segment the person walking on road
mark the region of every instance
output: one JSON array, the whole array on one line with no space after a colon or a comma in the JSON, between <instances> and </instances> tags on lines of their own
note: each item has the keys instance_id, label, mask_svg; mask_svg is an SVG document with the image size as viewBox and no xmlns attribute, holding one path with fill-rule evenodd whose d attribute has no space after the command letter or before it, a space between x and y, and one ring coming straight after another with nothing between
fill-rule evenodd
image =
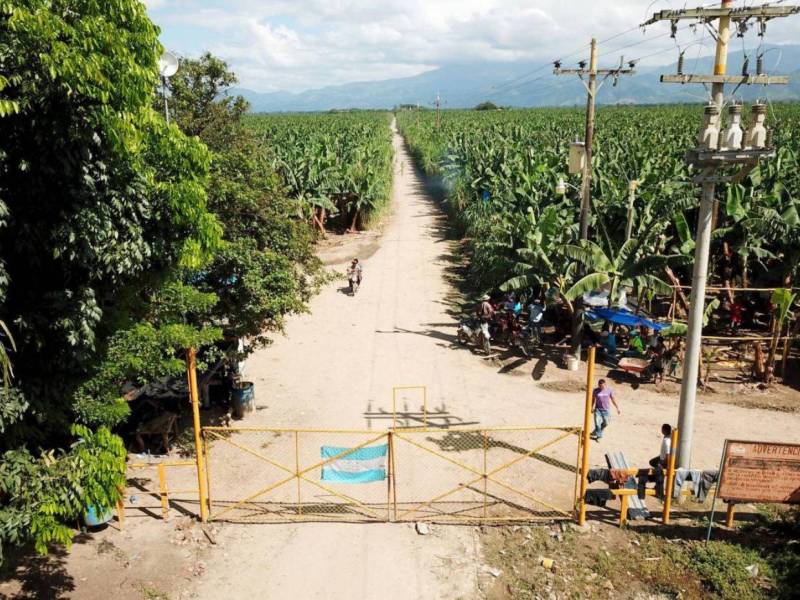
<instances>
[{"instance_id":1,"label":"person walking on road","mask_svg":"<svg viewBox=\"0 0 800 600\"><path fill-rule=\"evenodd\" d=\"M593 390L592 399L592 409L594 417L595 428L590 437L597 442L602 438L604 430L610 423L610 407L612 403L616 409L618 414L622 414L616 402L613 391L606 383L605 379L600 379L598 383L598 387Z\"/></svg>"},{"instance_id":2,"label":"person walking on road","mask_svg":"<svg viewBox=\"0 0 800 600\"><path fill-rule=\"evenodd\" d=\"M347 272L350 288L351 295L355 294L361 284L363 271L361 264L359 262L358 258L354 258Z\"/></svg>"}]
</instances>

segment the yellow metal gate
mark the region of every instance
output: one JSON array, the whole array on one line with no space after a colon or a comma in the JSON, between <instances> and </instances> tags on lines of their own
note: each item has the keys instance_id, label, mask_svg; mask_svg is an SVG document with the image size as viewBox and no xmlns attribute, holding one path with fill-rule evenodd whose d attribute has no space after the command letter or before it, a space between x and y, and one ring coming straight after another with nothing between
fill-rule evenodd
<instances>
[{"instance_id":1,"label":"yellow metal gate","mask_svg":"<svg viewBox=\"0 0 800 600\"><path fill-rule=\"evenodd\" d=\"M393 496L393 519L398 521L417 520L452 521L523 521L565 519L573 519L578 471L576 464L580 429L573 428L527 427L521 428L399 430L392 433L393 460L396 466Z\"/></svg>"},{"instance_id":2,"label":"yellow metal gate","mask_svg":"<svg viewBox=\"0 0 800 600\"><path fill-rule=\"evenodd\" d=\"M490 522L571 519L574 515L580 441L579 427L439 428L396 429L387 431L205 427L204 431L211 519L241 522L270 522L316 520L355 521L457 521ZM323 480L322 470L360 450L386 446L385 479L368 483L343 483ZM328 458L324 458L323 446L329 450Z\"/></svg>"}]
</instances>

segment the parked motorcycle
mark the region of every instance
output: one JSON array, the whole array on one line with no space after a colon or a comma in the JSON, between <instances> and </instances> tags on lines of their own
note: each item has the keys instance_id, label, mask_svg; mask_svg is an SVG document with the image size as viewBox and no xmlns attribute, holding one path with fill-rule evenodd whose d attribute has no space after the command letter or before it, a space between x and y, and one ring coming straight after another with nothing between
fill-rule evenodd
<instances>
[{"instance_id":1,"label":"parked motorcycle","mask_svg":"<svg viewBox=\"0 0 800 600\"><path fill-rule=\"evenodd\" d=\"M533 352L541 343L540 327L528 324L521 331L518 338L518 346L525 356L530 356Z\"/></svg>"},{"instance_id":2,"label":"parked motorcycle","mask_svg":"<svg viewBox=\"0 0 800 600\"><path fill-rule=\"evenodd\" d=\"M476 319L463 320L459 325L457 337L460 344L465 345L471 343L482 349L487 355L491 353L491 347L490 342L491 338L488 323L484 322L480 322Z\"/></svg>"}]
</instances>

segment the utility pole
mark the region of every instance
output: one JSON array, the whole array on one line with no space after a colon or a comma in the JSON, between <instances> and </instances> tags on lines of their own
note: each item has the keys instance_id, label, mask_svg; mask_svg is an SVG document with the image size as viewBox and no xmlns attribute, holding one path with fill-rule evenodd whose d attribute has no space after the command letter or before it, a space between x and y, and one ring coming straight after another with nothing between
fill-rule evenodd
<instances>
[{"instance_id":1,"label":"utility pole","mask_svg":"<svg viewBox=\"0 0 800 600\"><path fill-rule=\"evenodd\" d=\"M595 119L595 102L597 92L608 77L613 77L615 87L621 75L631 75L635 73L635 62L630 62L627 68L623 68L624 61L620 58L620 66L614 69L598 69L597 39L591 38L589 68L586 68L586 61L580 61L578 69L562 69L560 60L554 63L554 75L578 75L587 90L587 97L584 146L585 150L585 161L583 166L581 192L580 233L580 240L588 239L589 218L591 206L592 153ZM603 76L600 86L596 85L598 74ZM584 78L588 78L588 82Z\"/></svg>"},{"instance_id":2,"label":"utility pole","mask_svg":"<svg viewBox=\"0 0 800 600\"><path fill-rule=\"evenodd\" d=\"M440 126L440 109L441 101L439 92L437 91L436 99L434 103L436 107L436 125L437 131L439 130Z\"/></svg>"},{"instance_id":3,"label":"utility pole","mask_svg":"<svg viewBox=\"0 0 800 600\"><path fill-rule=\"evenodd\" d=\"M757 126L764 135L755 130L756 125L751 125L743 139L739 121L741 117L741 107L737 105L730 106L731 121L727 129L720 131L723 117L724 95L724 84L747 85L758 84L763 85L788 83L788 77L768 76L760 72L750 76L745 69L741 76L726 76L728 44L732 21L742 36L751 21L758 23L760 36L764 36L767 20L789 16L800 11L800 7L768 5L734 8L732 0L722 0L720 7L659 11L643 27L659 21L670 21L674 38L679 20L693 20L711 27L711 23L718 18L714 75L684 75L681 68L676 75L661 75L661 81L665 83L710 83L712 100L706 108L697 148L689 150L685 161L699 173L692 179L703 186L699 210L686 348L682 377L678 427L679 435L677 458L679 468L690 468L696 395L699 369L712 218L716 184L736 183L744 178L762 159L774 157L775 151L763 126L764 108L754 108L754 120L760 112L760 120Z\"/></svg>"}]
</instances>

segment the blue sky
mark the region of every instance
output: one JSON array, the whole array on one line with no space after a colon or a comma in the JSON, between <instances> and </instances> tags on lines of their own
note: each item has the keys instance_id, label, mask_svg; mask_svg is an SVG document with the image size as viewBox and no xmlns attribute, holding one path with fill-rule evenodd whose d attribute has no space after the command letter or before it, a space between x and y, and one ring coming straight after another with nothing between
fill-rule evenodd
<instances>
[{"instance_id":1,"label":"blue sky","mask_svg":"<svg viewBox=\"0 0 800 600\"><path fill-rule=\"evenodd\" d=\"M684 7L685 2L673 0L410 0L144 0L151 18L161 27L164 46L180 55L196 56L207 49L228 61L238 74L241 87L263 92L284 90L293 92L351 82L410 76L448 64L547 61L573 52L594 35L601 40L633 28L656 10ZM711 53L712 39L700 30L681 29L675 41L668 36L668 24L656 24L643 33L636 28L600 46L601 62L616 62L621 52L628 58L647 56L645 62L653 65L674 62L679 49L692 45L686 56ZM800 16L769 23L767 42L787 44L800 39ZM760 41L752 30L743 39L731 38L734 49L756 47Z\"/></svg>"}]
</instances>

